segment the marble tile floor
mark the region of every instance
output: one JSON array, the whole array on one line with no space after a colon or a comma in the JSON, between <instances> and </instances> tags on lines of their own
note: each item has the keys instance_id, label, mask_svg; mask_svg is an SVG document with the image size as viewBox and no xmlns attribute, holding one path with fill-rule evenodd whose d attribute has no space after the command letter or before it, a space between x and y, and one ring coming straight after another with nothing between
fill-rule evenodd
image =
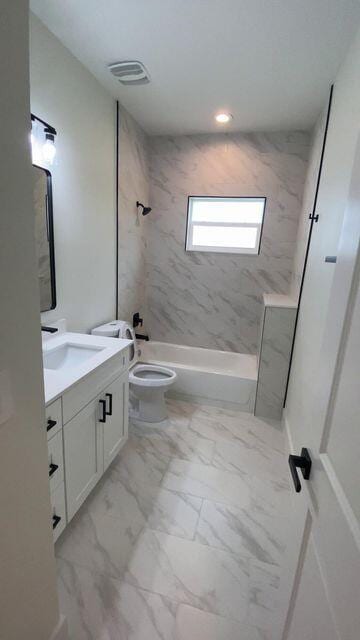
<instances>
[{"instance_id":1,"label":"marble tile floor","mask_svg":"<svg viewBox=\"0 0 360 640\"><path fill-rule=\"evenodd\" d=\"M291 496L283 437L278 424L229 409L168 400L169 420L165 429L130 427L129 439L122 451L70 524L56 545L58 570L60 609L67 616L71 640L279 640L286 609L284 585L290 580L287 565L291 518Z\"/></svg>"}]
</instances>

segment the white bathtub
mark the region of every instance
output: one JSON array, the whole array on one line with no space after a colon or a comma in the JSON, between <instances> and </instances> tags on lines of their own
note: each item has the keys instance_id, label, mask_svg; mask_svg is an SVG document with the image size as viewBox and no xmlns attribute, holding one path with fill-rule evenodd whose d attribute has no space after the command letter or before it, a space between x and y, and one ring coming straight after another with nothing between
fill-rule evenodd
<instances>
[{"instance_id":1,"label":"white bathtub","mask_svg":"<svg viewBox=\"0 0 360 640\"><path fill-rule=\"evenodd\" d=\"M205 399L217 402L228 402L235 403L242 411L253 412L257 380L257 365L256 356L166 343L149 340L149 342L141 342L138 346L141 352L140 361L144 363L164 365L177 372L177 379L171 390L171 395L180 396L189 396L199 401Z\"/></svg>"}]
</instances>

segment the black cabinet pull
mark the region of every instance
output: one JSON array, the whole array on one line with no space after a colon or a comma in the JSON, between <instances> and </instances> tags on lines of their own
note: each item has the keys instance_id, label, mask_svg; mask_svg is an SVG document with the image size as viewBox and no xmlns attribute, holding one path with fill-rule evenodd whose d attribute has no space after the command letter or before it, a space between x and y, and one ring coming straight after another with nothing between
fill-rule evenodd
<instances>
[{"instance_id":1,"label":"black cabinet pull","mask_svg":"<svg viewBox=\"0 0 360 640\"><path fill-rule=\"evenodd\" d=\"M59 466L53 463L50 463L49 468L49 477L51 477L59 467Z\"/></svg>"},{"instance_id":2,"label":"black cabinet pull","mask_svg":"<svg viewBox=\"0 0 360 640\"><path fill-rule=\"evenodd\" d=\"M106 409L106 400L102 399L100 399L99 402L101 406L102 412L101 416L99 418L99 422L104 423L106 422L106 414L107 416Z\"/></svg>"},{"instance_id":3,"label":"black cabinet pull","mask_svg":"<svg viewBox=\"0 0 360 640\"><path fill-rule=\"evenodd\" d=\"M47 432L51 430L52 428L56 426L57 423L58 422L49 418L47 421Z\"/></svg>"},{"instance_id":4,"label":"black cabinet pull","mask_svg":"<svg viewBox=\"0 0 360 640\"><path fill-rule=\"evenodd\" d=\"M113 404L112 401L112 397L113 397L111 393L106 393L106 398L109 398L109 408L106 412L106 415L111 416L112 416L112 408Z\"/></svg>"},{"instance_id":5,"label":"black cabinet pull","mask_svg":"<svg viewBox=\"0 0 360 640\"><path fill-rule=\"evenodd\" d=\"M61 517L54 514L52 517L53 524L52 525L53 530L55 529L61 520Z\"/></svg>"},{"instance_id":6,"label":"black cabinet pull","mask_svg":"<svg viewBox=\"0 0 360 640\"><path fill-rule=\"evenodd\" d=\"M294 484L295 490L297 493L301 491L301 485L297 470L299 467L305 480L309 480L312 462L307 448L302 448L301 452L301 456L289 455L288 460L292 477Z\"/></svg>"}]
</instances>

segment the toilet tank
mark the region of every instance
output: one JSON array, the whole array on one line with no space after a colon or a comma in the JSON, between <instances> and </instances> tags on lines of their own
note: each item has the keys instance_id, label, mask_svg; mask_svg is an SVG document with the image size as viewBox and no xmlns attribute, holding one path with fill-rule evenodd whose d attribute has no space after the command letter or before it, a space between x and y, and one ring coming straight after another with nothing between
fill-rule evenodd
<instances>
[{"instance_id":1,"label":"toilet tank","mask_svg":"<svg viewBox=\"0 0 360 640\"><path fill-rule=\"evenodd\" d=\"M119 320L115 320L108 323L106 323L98 327L94 328L91 332L92 335L96 335L104 337L111 337L116 338L120 337L126 339L132 340L133 344L130 346L129 355L129 361L131 365L135 364L138 358L137 353L137 347L136 343L135 332L129 323Z\"/></svg>"},{"instance_id":2,"label":"toilet tank","mask_svg":"<svg viewBox=\"0 0 360 640\"><path fill-rule=\"evenodd\" d=\"M109 322L102 325L93 329L91 332L92 335L96 335L104 337L112 337L116 338L120 336L124 328L125 322L118 320L113 321Z\"/></svg>"}]
</instances>

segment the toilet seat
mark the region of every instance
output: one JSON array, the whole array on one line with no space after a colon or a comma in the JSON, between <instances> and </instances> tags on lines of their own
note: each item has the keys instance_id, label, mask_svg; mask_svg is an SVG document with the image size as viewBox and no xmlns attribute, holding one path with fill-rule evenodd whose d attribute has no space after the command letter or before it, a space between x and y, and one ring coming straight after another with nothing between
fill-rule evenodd
<instances>
[{"instance_id":1,"label":"toilet seat","mask_svg":"<svg viewBox=\"0 0 360 640\"><path fill-rule=\"evenodd\" d=\"M177 376L175 372L165 367L143 364L137 364L129 371L129 382L135 385L145 387L155 387L157 388L167 386L173 382Z\"/></svg>"}]
</instances>

